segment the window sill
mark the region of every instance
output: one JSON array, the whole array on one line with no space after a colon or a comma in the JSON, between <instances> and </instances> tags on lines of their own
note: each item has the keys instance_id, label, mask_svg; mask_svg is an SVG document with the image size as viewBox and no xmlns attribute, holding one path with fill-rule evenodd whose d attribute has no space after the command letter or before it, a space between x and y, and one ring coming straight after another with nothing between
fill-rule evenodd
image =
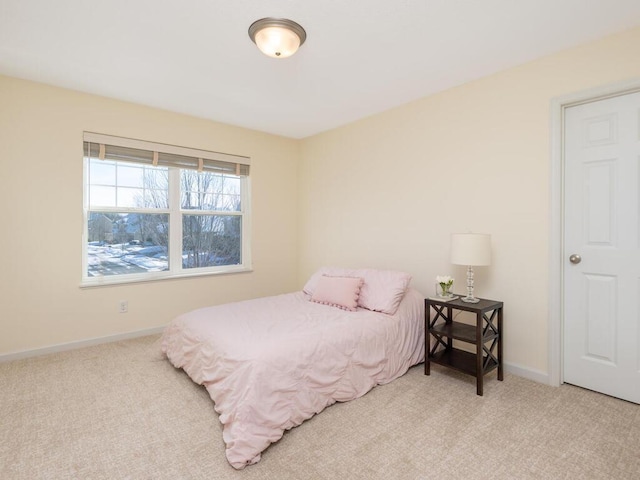
<instances>
[{"instance_id":1,"label":"window sill","mask_svg":"<svg viewBox=\"0 0 640 480\"><path fill-rule=\"evenodd\" d=\"M232 266L218 269L214 271L196 272L192 272L176 274L171 274L167 272L158 272L157 274L147 273L140 275L134 275L118 276L107 276L93 277L83 280L79 286L81 289L132 284L145 283L161 281L194 278L208 276L213 276L253 272L252 267L242 266Z\"/></svg>"}]
</instances>

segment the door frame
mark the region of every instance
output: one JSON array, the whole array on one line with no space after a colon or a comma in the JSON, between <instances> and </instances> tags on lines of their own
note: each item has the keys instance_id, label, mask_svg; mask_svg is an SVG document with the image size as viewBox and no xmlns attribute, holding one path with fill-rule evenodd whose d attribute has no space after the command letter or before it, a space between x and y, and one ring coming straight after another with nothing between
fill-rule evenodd
<instances>
[{"instance_id":1,"label":"door frame","mask_svg":"<svg viewBox=\"0 0 640 480\"><path fill-rule=\"evenodd\" d=\"M565 110L570 107L640 91L640 78L631 80L597 87L552 99L550 108L551 122L550 149L550 219L549 262L549 301L548 324L548 383L553 386L560 386L563 382L563 355L564 309L564 198L565 161L564 156L564 130Z\"/></svg>"}]
</instances>

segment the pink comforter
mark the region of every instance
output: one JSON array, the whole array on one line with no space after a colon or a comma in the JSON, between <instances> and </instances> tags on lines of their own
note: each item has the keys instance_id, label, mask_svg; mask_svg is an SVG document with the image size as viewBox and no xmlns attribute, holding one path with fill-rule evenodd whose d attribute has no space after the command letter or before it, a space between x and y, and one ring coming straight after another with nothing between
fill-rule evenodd
<instances>
[{"instance_id":1,"label":"pink comforter","mask_svg":"<svg viewBox=\"0 0 640 480\"><path fill-rule=\"evenodd\" d=\"M424 359L424 296L409 289L394 316L358 308L357 312L346 312L334 307L313 303L301 292L199 309L181 316L171 322L162 336L162 350L174 366L181 368L197 383L205 386L214 403L222 424L227 458L232 466L239 469L259 461L263 450L281 438L284 431L298 425L335 402L343 402L360 397L377 385L390 382Z\"/></svg>"}]
</instances>

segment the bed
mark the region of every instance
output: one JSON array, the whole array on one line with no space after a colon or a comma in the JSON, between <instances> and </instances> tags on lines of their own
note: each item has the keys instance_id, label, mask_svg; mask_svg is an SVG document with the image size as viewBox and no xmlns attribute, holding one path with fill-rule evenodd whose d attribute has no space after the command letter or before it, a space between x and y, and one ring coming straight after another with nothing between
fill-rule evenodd
<instances>
[{"instance_id":1,"label":"bed","mask_svg":"<svg viewBox=\"0 0 640 480\"><path fill-rule=\"evenodd\" d=\"M285 431L299 425L335 402L345 402L360 397L377 385L388 383L402 375L412 366L424 360L424 296L409 287L410 276L405 273L366 269L356 270L322 268L310 278L303 291L199 309L177 317L164 330L161 349L173 365L184 370L194 382L206 387L222 422L227 461L237 470L258 462L267 447L281 438Z\"/></svg>"}]
</instances>

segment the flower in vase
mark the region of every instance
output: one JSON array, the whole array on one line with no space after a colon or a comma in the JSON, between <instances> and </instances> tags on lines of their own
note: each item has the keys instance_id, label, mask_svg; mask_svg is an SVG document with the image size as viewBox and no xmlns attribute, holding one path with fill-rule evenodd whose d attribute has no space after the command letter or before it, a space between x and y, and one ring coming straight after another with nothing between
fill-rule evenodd
<instances>
[{"instance_id":1,"label":"flower in vase","mask_svg":"<svg viewBox=\"0 0 640 480\"><path fill-rule=\"evenodd\" d=\"M437 284L440 286L440 290L439 294L442 296L450 296L450 290L454 282L453 278L449 276L437 276L436 279Z\"/></svg>"}]
</instances>

